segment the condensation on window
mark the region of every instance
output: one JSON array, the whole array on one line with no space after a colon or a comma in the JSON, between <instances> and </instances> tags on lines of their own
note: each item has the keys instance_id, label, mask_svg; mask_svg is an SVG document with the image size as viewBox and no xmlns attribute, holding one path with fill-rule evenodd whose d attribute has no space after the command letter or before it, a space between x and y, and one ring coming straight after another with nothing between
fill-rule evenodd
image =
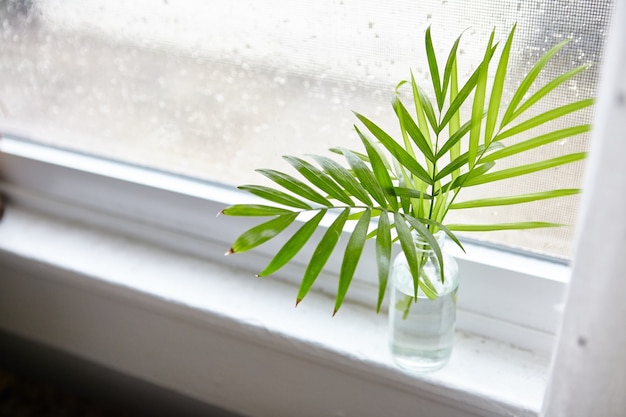
<instances>
[{"instance_id":1,"label":"condensation on window","mask_svg":"<svg viewBox=\"0 0 626 417\"><path fill-rule=\"evenodd\" d=\"M390 102L396 84L414 73L419 83L429 86L423 43L424 32L430 25L437 52L444 55L460 32L464 32L459 54L461 79L465 79L475 68L492 29L496 28L500 41L517 21L517 38L512 55L510 79L519 82L541 54L560 41L570 39L568 46L555 58L543 75L544 79L584 63L591 64L590 69L550 95L545 104L594 96L612 2L597 0L511 1L479 0L399 1L351 0L338 1L168 0L0 0L0 105L2 130L39 142L176 173L229 184L258 183L264 179L253 171L257 167L286 167L280 156L325 152L332 146L359 147L352 111L359 111L392 132L398 132ZM507 209L490 209L455 212L452 221L503 222L514 220L543 220L575 225L577 201L576 196ZM478 238L563 258L571 255L573 226L556 229L482 234ZM517 194L553 187L579 187L584 165L579 162L505 184L489 193ZM541 148L542 155L564 149L572 152L587 149L588 136L581 136ZM591 110L572 116L587 122L592 120ZM532 154L514 164L528 162L537 156ZM472 197L487 192L477 186Z\"/></svg>"}]
</instances>

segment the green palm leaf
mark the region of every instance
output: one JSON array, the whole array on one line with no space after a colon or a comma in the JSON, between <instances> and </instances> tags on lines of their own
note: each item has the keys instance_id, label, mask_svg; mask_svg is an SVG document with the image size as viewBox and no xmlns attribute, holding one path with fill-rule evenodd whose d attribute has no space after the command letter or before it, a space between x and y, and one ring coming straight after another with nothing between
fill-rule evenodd
<instances>
[{"instance_id":1,"label":"green palm leaf","mask_svg":"<svg viewBox=\"0 0 626 417\"><path fill-rule=\"evenodd\" d=\"M581 125L567 128L552 132L503 148L492 153L488 154L481 158L481 162L495 161L502 158L507 157L539 147L553 142L559 140L571 137L591 131L591 125Z\"/></svg>"},{"instance_id":2,"label":"green palm leaf","mask_svg":"<svg viewBox=\"0 0 626 417\"><path fill-rule=\"evenodd\" d=\"M461 121L460 113L458 110L450 119L448 124L449 140L444 144L443 148L447 148L448 142L453 141L443 153L440 152L436 155L438 160L442 154L446 154L449 149L449 160L454 160L461 154L461 144L460 140L467 132L460 132L465 126L461 127ZM450 91L449 102L452 104L456 98L458 93L458 73L456 60L453 60L450 75ZM452 172L452 179L456 179L460 174L460 170ZM471 128L471 119L466 123L468 132Z\"/></svg>"},{"instance_id":3,"label":"green palm leaf","mask_svg":"<svg viewBox=\"0 0 626 417\"><path fill-rule=\"evenodd\" d=\"M495 166L495 162L488 162L481 165L475 166L472 170L461 175L451 182L441 187L441 190L446 190L460 188L467 186L468 182L473 179L482 176L490 170Z\"/></svg>"},{"instance_id":4,"label":"green palm leaf","mask_svg":"<svg viewBox=\"0 0 626 417\"><path fill-rule=\"evenodd\" d=\"M444 99L448 90L452 76L453 71L455 71L456 58L456 54L458 49L461 38L460 35L455 41L451 49L447 59L445 68L444 73L442 88L442 95ZM439 110L442 111L442 107L440 104Z\"/></svg>"},{"instance_id":5,"label":"green palm leaf","mask_svg":"<svg viewBox=\"0 0 626 417\"><path fill-rule=\"evenodd\" d=\"M413 279L414 287L414 299L417 299L419 282L419 266L417 258L415 243L409 228L406 223L402 215L398 213L394 213L394 223L401 246L406 258L409 269Z\"/></svg>"},{"instance_id":6,"label":"green palm leaf","mask_svg":"<svg viewBox=\"0 0 626 417\"><path fill-rule=\"evenodd\" d=\"M418 85L417 86L418 95L417 97L425 114L428 121L430 125L436 133L439 133L441 129L437 121L431 101L426 92Z\"/></svg>"},{"instance_id":7,"label":"green palm leaf","mask_svg":"<svg viewBox=\"0 0 626 417\"><path fill-rule=\"evenodd\" d=\"M520 230L540 228L559 227L565 226L561 224L546 222L519 222L517 223L491 224L481 225L448 224L447 227L451 230L455 231L472 232L500 231L507 230Z\"/></svg>"},{"instance_id":8,"label":"green palm leaf","mask_svg":"<svg viewBox=\"0 0 626 417\"><path fill-rule=\"evenodd\" d=\"M500 59L493 84L491 96L488 109L485 130L485 143L488 145L492 141L500 107L502 95L504 90L507 68L509 60L510 51L514 36L516 26L515 24L510 32L504 47L502 51Z\"/></svg>"},{"instance_id":9,"label":"green palm leaf","mask_svg":"<svg viewBox=\"0 0 626 417\"><path fill-rule=\"evenodd\" d=\"M480 143L480 137L483 113L484 113L484 103L486 95L487 78L489 66L485 64L483 64L479 74L475 91L472 109L471 118L472 125L470 131L468 157L469 169L473 168L476 162L478 155ZM495 35L495 31L492 31L485 56L485 62L492 47L493 40Z\"/></svg>"},{"instance_id":10,"label":"green palm leaf","mask_svg":"<svg viewBox=\"0 0 626 417\"><path fill-rule=\"evenodd\" d=\"M441 85L439 70L436 57L433 46L431 35L430 27L428 27L426 31L425 38L425 44L427 59L430 71L432 82L433 87L435 94L439 110L441 110L444 102L445 97L442 90Z\"/></svg>"},{"instance_id":11,"label":"green palm leaf","mask_svg":"<svg viewBox=\"0 0 626 417\"><path fill-rule=\"evenodd\" d=\"M263 277L274 273L288 263L302 248L314 233L327 211L324 209L304 224L283 246L277 253L264 270L258 274L259 277Z\"/></svg>"},{"instance_id":12,"label":"green palm leaf","mask_svg":"<svg viewBox=\"0 0 626 417\"><path fill-rule=\"evenodd\" d=\"M406 108L398 98L394 98L392 105L397 116L401 121L407 132L413 141L425 157L425 158L431 162L436 161L432 151L431 146L413 119L409 114Z\"/></svg>"},{"instance_id":13,"label":"green palm leaf","mask_svg":"<svg viewBox=\"0 0 626 417\"><path fill-rule=\"evenodd\" d=\"M353 277L364 247L371 214L370 210L366 210L361 217L358 222L348 241L341 267L337 294L333 316L337 313L342 304Z\"/></svg>"},{"instance_id":14,"label":"green palm leaf","mask_svg":"<svg viewBox=\"0 0 626 417\"><path fill-rule=\"evenodd\" d=\"M502 170L473 177L464 182L463 186L473 186L511 178L551 168L581 160L585 158L586 153L584 152L565 155L547 160Z\"/></svg>"},{"instance_id":15,"label":"green palm leaf","mask_svg":"<svg viewBox=\"0 0 626 417\"><path fill-rule=\"evenodd\" d=\"M331 209L338 210L338 215L319 240L304 273L298 292L297 305L309 292L337 245L346 222L354 219L356 225L348 240L343 256L335 301L335 314L341 306L352 282L367 239L375 238L378 284L377 311L381 309L388 281L393 243L397 241L407 260L414 286L414 293L403 306L406 314L419 290L429 298L437 297L436 286L419 270L426 259L416 246L416 237L434 251L438 267L444 275L442 250L433 234L441 230L463 249L455 233L526 229L562 226L551 222L526 221L497 224L442 224L449 210L455 210L521 204L574 195L580 190L572 188L546 190L519 195L490 197L462 201L464 188L518 177L582 160L585 152L551 156L535 162L494 171L496 162L562 140L586 133L591 129L587 124L561 126L551 132L532 135L528 131L558 119L570 122L562 117L593 105L593 98L556 105L521 122L513 123L551 92L582 72L586 67L574 68L550 80L539 88L534 87L539 75L566 42L560 43L539 59L516 89L507 84L507 74L516 30L515 25L509 33L497 63L495 73L491 73L497 44L492 33L476 68L463 83L459 83L457 66L460 37L454 42L441 73L429 27L425 35L426 56L435 98L434 106L422 85L417 82L412 71L410 80L398 83L391 105L399 123L399 137L395 138L365 116L354 113L361 124L355 130L362 143L364 152L337 147L329 151L344 156L342 160L313 155L314 164L293 156L284 157L303 180L275 170L263 169L258 171L275 183L271 186L246 185L239 188L273 204L235 204L221 211L226 215L238 216L273 217L239 235L229 253L248 251L284 232L300 214L313 215L294 232L258 276L269 275L290 262L312 238ZM401 88L409 89L412 100L400 100ZM461 125L461 109L472 110L468 120ZM511 102L503 105L504 91L514 91ZM519 139L510 144L505 140L516 135Z\"/></svg>"},{"instance_id":16,"label":"green palm leaf","mask_svg":"<svg viewBox=\"0 0 626 417\"><path fill-rule=\"evenodd\" d=\"M460 142L460 141L470 130L472 125L472 121L470 120L463 125L456 129L454 132L445 143L437 153L438 154L434 157L438 160L443 156L456 145Z\"/></svg>"},{"instance_id":17,"label":"green palm leaf","mask_svg":"<svg viewBox=\"0 0 626 417\"><path fill-rule=\"evenodd\" d=\"M498 134L493 140L501 140L516 135L525 131L561 117L576 111L590 106L594 103L594 99L586 99L556 108L543 113L517 125L504 132Z\"/></svg>"},{"instance_id":18,"label":"green palm leaf","mask_svg":"<svg viewBox=\"0 0 626 417\"><path fill-rule=\"evenodd\" d=\"M493 47L488 49L488 52L481 63L473 73L455 97L442 119L440 125L443 128L449 122L451 118L457 114L461 106L466 103L466 101L475 88L482 70L484 66L488 66L495 50Z\"/></svg>"},{"instance_id":19,"label":"green palm leaf","mask_svg":"<svg viewBox=\"0 0 626 417\"><path fill-rule=\"evenodd\" d=\"M386 199L385 194L380 184L376 180L375 176L365 164L355 155L350 151L344 148L343 153L348 163L361 183L361 184L367 191L382 207L386 207Z\"/></svg>"},{"instance_id":20,"label":"green palm leaf","mask_svg":"<svg viewBox=\"0 0 626 417\"><path fill-rule=\"evenodd\" d=\"M376 255L378 275L379 285L379 290L376 309L378 313L381 308L387 286L390 268L390 262L392 250L391 231L387 212L383 212L379 218L376 236Z\"/></svg>"},{"instance_id":21,"label":"green palm leaf","mask_svg":"<svg viewBox=\"0 0 626 417\"><path fill-rule=\"evenodd\" d=\"M285 214L292 213L292 211L286 209L263 205L245 204L238 204L226 208L220 213L223 214L233 216L273 216Z\"/></svg>"},{"instance_id":22,"label":"green palm leaf","mask_svg":"<svg viewBox=\"0 0 626 417\"><path fill-rule=\"evenodd\" d=\"M419 221L427 225L435 226L435 230L442 230L463 252L466 252L462 244L458 239L452 232L448 227L436 221L430 219L420 218Z\"/></svg>"},{"instance_id":23,"label":"green palm leaf","mask_svg":"<svg viewBox=\"0 0 626 417\"><path fill-rule=\"evenodd\" d=\"M376 148L375 145L356 128L356 130L362 141L369 157L372 169L375 177L379 185L382 187L383 191L389 190L393 190L393 183L389 174L389 172L383 161L383 157ZM392 210L398 210L398 202L395 194L388 192L384 192L385 196Z\"/></svg>"},{"instance_id":24,"label":"green palm leaf","mask_svg":"<svg viewBox=\"0 0 626 417\"><path fill-rule=\"evenodd\" d=\"M291 156L284 156L283 158L288 162L310 182L321 190L325 191L332 198L334 198L348 205L353 206L354 202L343 191L337 184L320 170L309 163L299 158Z\"/></svg>"},{"instance_id":25,"label":"green palm leaf","mask_svg":"<svg viewBox=\"0 0 626 417\"><path fill-rule=\"evenodd\" d=\"M300 303L306 295L319 275L334 249L338 241L346 221L350 212L349 209L344 209L327 230L323 237L319 242L307 267L302 280L297 296L296 305Z\"/></svg>"},{"instance_id":26,"label":"green palm leaf","mask_svg":"<svg viewBox=\"0 0 626 417\"><path fill-rule=\"evenodd\" d=\"M432 179L424 168L405 150L390 136L372 122L365 117L357 113L356 116L381 143L391 154L395 158L407 169L413 174L428 184L432 184Z\"/></svg>"},{"instance_id":27,"label":"green palm leaf","mask_svg":"<svg viewBox=\"0 0 626 417\"><path fill-rule=\"evenodd\" d=\"M304 209L311 209L310 205L288 194L281 191L275 190L269 187L257 185L246 185L242 186L239 186L238 189L249 192L269 201L287 206Z\"/></svg>"},{"instance_id":28,"label":"green palm leaf","mask_svg":"<svg viewBox=\"0 0 626 417\"><path fill-rule=\"evenodd\" d=\"M332 203L325 198L313 189L301 181L289 175L276 170L264 169L259 169L257 171L278 184L291 191L309 200L325 206L332 207Z\"/></svg>"},{"instance_id":29,"label":"green palm leaf","mask_svg":"<svg viewBox=\"0 0 626 417\"><path fill-rule=\"evenodd\" d=\"M238 253L244 252L252 249L268 241L276 236L290 225L297 218L297 213L291 213L287 214L284 214L264 223L258 225L250 229L237 238L233 245L227 254Z\"/></svg>"},{"instance_id":30,"label":"green palm leaf","mask_svg":"<svg viewBox=\"0 0 626 417\"><path fill-rule=\"evenodd\" d=\"M438 262L439 269L441 274L442 282L445 280L444 274L443 259L443 255L439 244L434 236L419 220L414 218L411 216L403 215L404 218L414 229L428 244L435 254Z\"/></svg>"},{"instance_id":31,"label":"green palm leaf","mask_svg":"<svg viewBox=\"0 0 626 417\"><path fill-rule=\"evenodd\" d=\"M429 200L433 198L431 195L427 194L411 188L399 187L393 187L393 195L401 197L407 197L415 199L419 199L421 198Z\"/></svg>"},{"instance_id":32,"label":"green palm leaf","mask_svg":"<svg viewBox=\"0 0 626 417\"><path fill-rule=\"evenodd\" d=\"M552 48L545 54L541 57L529 72L520 85L514 95L504 115L501 123L501 127L506 125L512 120L512 116L519 104L530 88L539 74L556 53L562 49L570 40L565 40Z\"/></svg>"},{"instance_id":33,"label":"green palm leaf","mask_svg":"<svg viewBox=\"0 0 626 417\"><path fill-rule=\"evenodd\" d=\"M520 195L503 197L496 197L472 200L452 204L448 207L451 209L467 209L472 208L487 207L518 204L548 199L574 195L580 193L580 189L560 189L543 192Z\"/></svg>"},{"instance_id":34,"label":"green palm leaf","mask_svg":"<svg viewBox=\"0 0 626 417\"><path fill-rule=\"evenodd\" d=\"M414 76L413 72L411 70L411 90L417 118L418 125L420 130L423 134L430 147L432 148L432 142L430 134L429 126L427 121L425 112L421 104L419 96L419 91L417 83ZM407 144L404 145L407 146L407 150L409 150Z\"/></svg>"},{"instance_id":35,"label":"green palm leaf","mask_svg":"<svg viewBox=\"0 0 626 417\"><path fill-rule=\"evenodd\" d=\"M366 205L371 206L372 202L367 191L354 177L351 173L337 162L329 158L321 156L315 155L313 157L327 174L330 176L348 192Z\"/></svg>"},{"instance_id":36,"label":"green palm leaf","mask_svg":"<svg viewBox=\"0 0 626 417\"><path fill-rule=\"evenodd\" d=\"M557 87L589 67L588 65L583 65L567 72L551 81L535 93L516 110L511 114L507 120L509 123L516 118L546 95Z\"/></svg>"}]
</instances>

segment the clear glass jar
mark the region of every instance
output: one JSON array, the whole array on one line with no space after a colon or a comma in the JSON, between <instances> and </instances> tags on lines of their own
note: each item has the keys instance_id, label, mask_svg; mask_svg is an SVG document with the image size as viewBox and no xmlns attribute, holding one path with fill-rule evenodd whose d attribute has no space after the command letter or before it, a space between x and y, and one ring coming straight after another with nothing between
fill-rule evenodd
<instances>
[{"instance_id":1,"label":"clear glass jar","mask_svg":"<svg viewBox=\"0 0 626 417\"><path fill-rule=\"evenodd\" d=\"M414 284L406 258L402 252L394 258L390 280L391 290L389 312L389 344L394 361L401 367L416 372L429 372L439 369L445 365L450 357L453 345L456 317L456 294L459 282L459 274L457 262L443 250L445 233L439 232L435 235L443 253L444 274L442 278L436 256L429 244L414 235L420 274L417 302L414 297ZM430 282L437 295L434 299L429 298L422 289L424 282Z\"/></svg>"}]
</instances>

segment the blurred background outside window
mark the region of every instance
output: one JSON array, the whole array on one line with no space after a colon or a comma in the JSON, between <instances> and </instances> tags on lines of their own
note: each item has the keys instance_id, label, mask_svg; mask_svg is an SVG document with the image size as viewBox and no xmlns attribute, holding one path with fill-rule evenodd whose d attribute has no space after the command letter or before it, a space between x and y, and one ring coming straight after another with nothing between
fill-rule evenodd
<instances>
[{"instance_id":1,"label":"blurred background outside window","mask_svg":"<svg viewBox=\"0 0 626 417\"><path fill-rule=\"evenodd\" d=\"M613 2L604 0L473 0L405 1L343 0L290 1L216 0L0 0L0 130L38 142L186 176L232 185L264 182L254 167L286 167L280 156L324 152L333 145L361 148L352 125L356 122L351 110L360 112L392 132L398 132L390 102L396 84L414 72L419 83L429 85L422 35L431 25L436 51L445 55L460 32L465 30L459 53L461 82L465 80L478 63L491 29L497 28L496 38L503 41L514 22L518 24L509 77L519 82L542 53L565 38L571 41L546 69L544 79L584 63L592 64L590 69L547 97L545 104L594 96L606 31ZM579 197L569 197L508 208L460 210L450 214L449 222L461 222L464 215L476 223L540 220L574 224ZM563 259L571 257L574 227L555 229L488 233L468 236ZM499 192L512 195L554 187L579 187L585 163L576 163L507 183ZM542 147L539 152L550 152L566 146L571 152L588 149L588 134ZM592 121L592 110L573 114L582 123ZM478 186L471 197L476 198L482 191Z\"/></svg>"}]
</instances>

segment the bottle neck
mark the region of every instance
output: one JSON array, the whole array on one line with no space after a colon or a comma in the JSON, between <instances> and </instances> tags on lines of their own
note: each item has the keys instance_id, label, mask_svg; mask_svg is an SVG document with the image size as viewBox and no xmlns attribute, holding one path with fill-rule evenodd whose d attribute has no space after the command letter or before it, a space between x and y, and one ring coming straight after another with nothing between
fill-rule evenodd
<instances>
[{"instance_id":1,"label":"bottle neck","mask_svg":"<svg viewBox=\"0 0 626 417\"><path fill-rule=\"evenodd\" d=\"M413 236L414 242L418 251L426 253L428 252L432 252L433 250L429 242L428 242L420 235L417 232L413 231ZM439 231L434 234L434 236L440 248L443 248L445 241L445 232Z\"/></svg>"}]
</instances>

